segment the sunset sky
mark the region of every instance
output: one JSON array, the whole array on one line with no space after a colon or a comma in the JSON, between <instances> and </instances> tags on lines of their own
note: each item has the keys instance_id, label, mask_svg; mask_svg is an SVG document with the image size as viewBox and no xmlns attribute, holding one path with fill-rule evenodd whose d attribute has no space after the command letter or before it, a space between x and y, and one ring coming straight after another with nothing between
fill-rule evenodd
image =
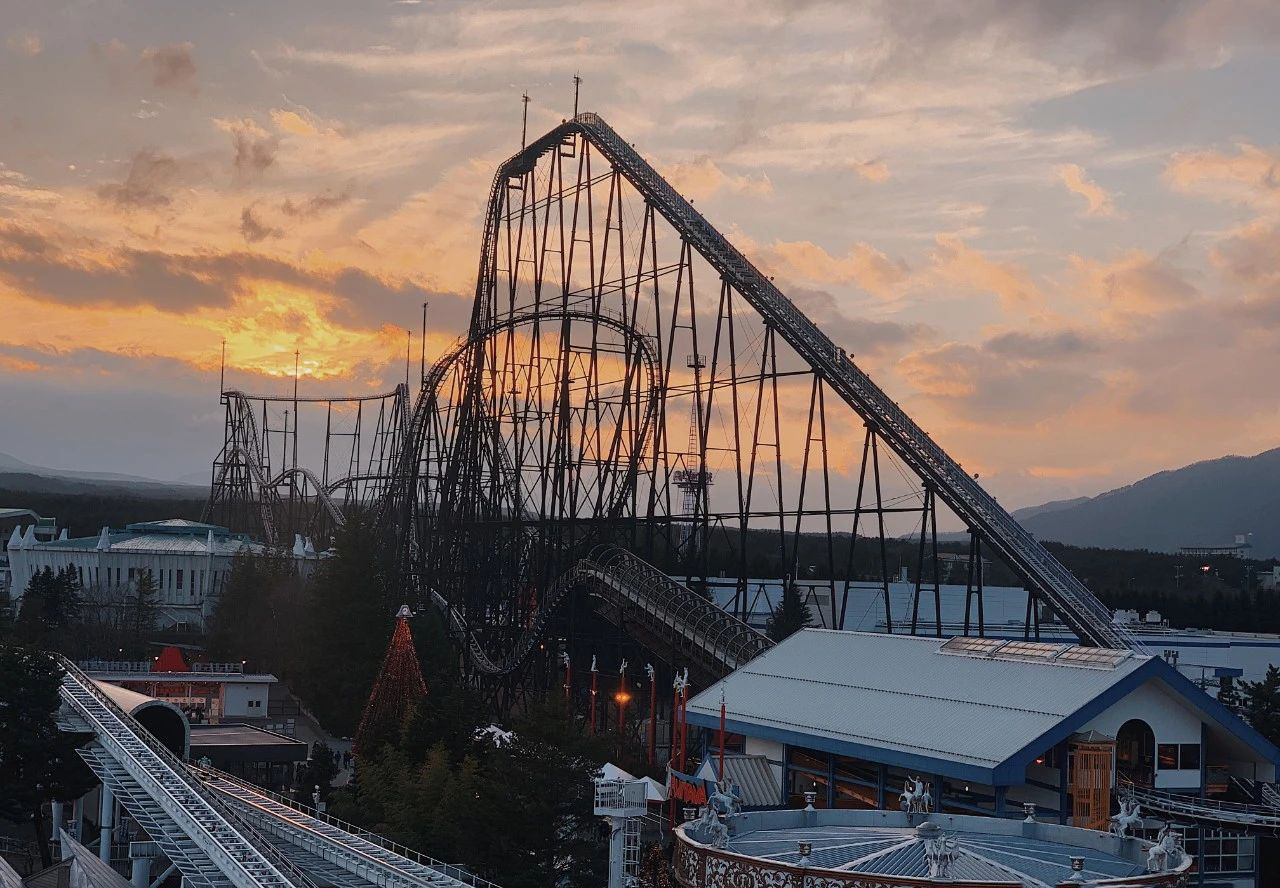
<instances>
[{"instance_id":1,"label":"sunset sky","mask_svg":"<svg viewBox=\"0 0 1280 888\"><path fill-rule=\"evenodd\" d=\"M220 442L219 349L225 336L231 384L256 391L286 389L300 350L305 394L383 390L402 377L406 327L418 328L422 301L431 300L432 354L459 334L472 297L484 200L495 165L519 147L521 91L530 93L530 132L542 133L571 112L574 71L582 73L582 108L598 111L801 304L840 326L870 372L929 432L1009 506L1093 493L1196 460L1280 447L1280 3L1154 0L1065 2L671 3L226 2L6 0L0 21L0 451L37 464L171 479L206 470Z\"/></svg>"}]
</instances>

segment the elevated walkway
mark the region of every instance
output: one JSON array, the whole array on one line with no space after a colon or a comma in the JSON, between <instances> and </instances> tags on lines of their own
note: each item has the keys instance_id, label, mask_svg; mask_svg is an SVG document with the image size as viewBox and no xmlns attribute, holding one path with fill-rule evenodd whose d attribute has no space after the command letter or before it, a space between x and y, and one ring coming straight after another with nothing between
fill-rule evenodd
<instances>
[{"instance_id":1,"label":"elevated walkway","mask_svg":"<svg viewBox=\"0 0 1280 888\"><path fill-rule=\"evenodd\" d=\"M65 706L59 718L63 729L92 733L94 739L80 751L83 759L193 888L315 888L332 885L341 888L499 888L459 867L438 861L218 772L185 764L102 692L92 680L69 661L59 658L64 674L60 691Z\"/></svg>"},{"instance_id":2,"label":"elevated walkway","mask_svg":"<svg viewBox=\"0 0 1280 888\"><path fill-rule=\"evenodd\" d=\"M1280 835L1280 809L1271 805L1258 805L1220 801L1123 783L1122 789L1130 793L1142 808L1144 814L1158 814L1173 820L1189 822L1208 827L1234 830L1253 834Z\"/></svg>"}]
</instances>

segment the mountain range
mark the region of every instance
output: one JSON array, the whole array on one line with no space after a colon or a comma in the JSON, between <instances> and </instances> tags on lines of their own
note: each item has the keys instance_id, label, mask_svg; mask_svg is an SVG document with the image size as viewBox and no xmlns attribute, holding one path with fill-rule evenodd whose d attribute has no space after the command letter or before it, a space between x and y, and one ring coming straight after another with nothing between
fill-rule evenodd
<instances>
[{"instance_id":1,"label":"mountain range","mask_svg":"<svg viewBox=\"0 0 1280 888\"><path fill-rule=\"evenodd\" d=\"M1280 558L1280 447L1250 457L1228 456L1157 473L1136 482L1095 496L1056 501L1014 511L1014 517L1038 538L1082 546L1175 552L1182 546L1230 545L1237 534L1250 533L1251 558Z\"/></svg>"},{"instance_id":2,"label":"mountain range","mask_svg":"<svg viewBox=\"0 0 1280 888\"><path fill-rule=\"evenodd\" d=\"M190 475L171 481L164 481L130 474L59 469L31 464L5 453L0 453L0 488L19 491L38 491L62 493L100 493L105 490L122 489L162 496L200 496L207 492L208 472Z\"/></svg>"}]
</instances>

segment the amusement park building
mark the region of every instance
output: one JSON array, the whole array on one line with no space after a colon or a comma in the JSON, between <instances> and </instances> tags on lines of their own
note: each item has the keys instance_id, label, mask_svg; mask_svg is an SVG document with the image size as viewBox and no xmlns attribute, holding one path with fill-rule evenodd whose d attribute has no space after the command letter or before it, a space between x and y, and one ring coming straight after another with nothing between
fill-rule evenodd
<instances>
[{"instance_id":1,"label":"amusement park building","mask_svg":"<svg viewBox=\"0 0 1280 888\"><path fill-rule=\"evenodd\" d=\"M688 722L714 731L719 728L722 691L729 733L743 736L743 752L766 756L774 766L779 805L802 806L804 792L817 792L817 807L893 808L907 778L919 776L930 784L935 807L944 813L1022 816L1025 804L1034 804L1040 816L1066 824L1105 829L1118 784L1127 781L1165 791L1203 795L1225 790L1233 776L1249 781L1275 781L1280 750L1159 657L1124 651L974 637L948 639L804 629L690 700ZM1252 884L1256 858L1251 838L1232 838L1229 847L1205 841L1212 872L1239 874L1238 884Z\"/></svg>"},{"instance_id":2,"label":"amusement park building","mask_svg":"<svg viewBox=\"0 0 1280 888\"><path fill-rule=\"evenodd\" d=\"M42 542L15 529L8 546L12 601L17 606L31 577L48 566L54 572L70 566L86 589L122 588L133 585L147 571L157 586L159 626L202 629L224 585L236 555L263 552L266 547L219 526L182 519L171 519L130 524L120 531L104 527L97 537L66 538ZM299 572L308 573L319 556L309 542L299 539L291 554Z\"/></svg>"}]
</instances>

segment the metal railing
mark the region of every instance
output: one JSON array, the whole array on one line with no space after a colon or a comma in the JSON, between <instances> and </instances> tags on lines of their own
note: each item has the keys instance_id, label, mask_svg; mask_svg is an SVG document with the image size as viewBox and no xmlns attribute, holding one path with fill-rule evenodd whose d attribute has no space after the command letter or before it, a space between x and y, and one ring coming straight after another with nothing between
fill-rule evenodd
<instances>
[{"instance_id":1,"label":"metal railing","mask_svg":"<svg viewBox=\"0 0 1280 888\"><path fill-rule=\"evenodd\" d=\"M657 627L676 651L702 660L704 666L720 677L737 669L773 646L771 640L707 599L690 590L628 550L612 546L601 546L579 562L569 576L577 581L586 581L615 603L626 605L631 616L640 616Z\"/></svg>"},{"instance_id":2,"label":"metal railing","mask_svg":"<svg viewBox=\"0 0 1280 888\"><path fill-rule=\"evenodd\" d=\"M361 843L392 854L460 883L478 888L501 888L495 883L477 876L460 866L443 862L349 822L302 804L293 799L251 784L214 768L192 766L192 770L201 776L207 787L247 805L251 805L264 816L278 819L297 829L307 829L331 841L343 844L348 852L365 857L376 865L398 869L406 878L413 879L413 874L398 867L395 861L381 860L368 849L361 850ZM316 822L309 826L284 814L278 808L287 808L298 816ZM334 836L332 832L320 832L314 825L326 825L344 833L345 837Z\"/></svg>"},{"instance_id":3,"label":"metal railing","mask_svg":"<svg viewBox=\"0 0 1280 888\"><path fill-rule=\"evenodd\" d=\"M210 796L179 759L111 701L74 663L59 655L55 656L64 673L61 688L62 699L89 725L102 748L125 768L131 777L199 847L238 888L295 888L314 885L303 871L277 853L266 840L241 821L223 804Z\"/></svg>"},{"instance_id":4,"label":"metal railing","mask_svg":"<svg viewBox=\"0 0 1280 888\"><path fill-rule=\"evenodd\" d=\"M1168 815L1244 829L1260 829L1272 832L1280 831L1280 811L1272 807L1222 801L1138 786L1127 780L1122 779L1119 785L1145 809Z\"/></svg>"}]
</instances>

